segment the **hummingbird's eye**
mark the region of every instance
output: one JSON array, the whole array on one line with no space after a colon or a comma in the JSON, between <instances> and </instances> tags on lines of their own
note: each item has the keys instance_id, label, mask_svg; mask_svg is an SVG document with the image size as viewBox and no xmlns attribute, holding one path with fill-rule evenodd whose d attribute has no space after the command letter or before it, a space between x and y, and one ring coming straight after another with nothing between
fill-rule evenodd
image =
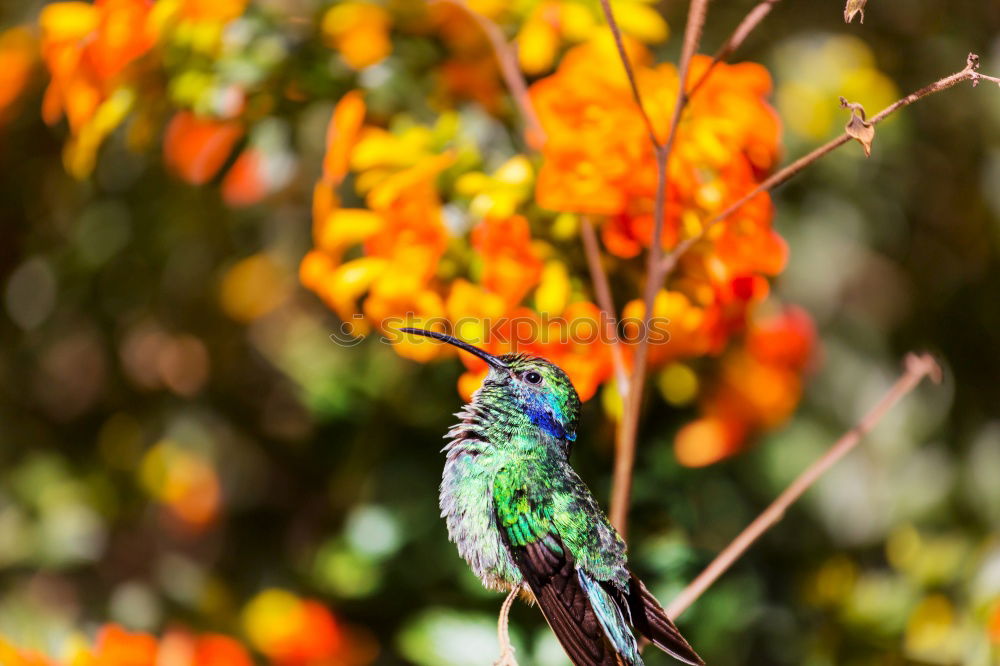
<instances>
[{"instance_id":1,"label":"hummingbird's eye","mask_svg":"<svg viewBox=\"0 0 1000 666\"><path fill-rule=\"evenodd\" d=\"M542 383L542 377L539 372L533 371L528 371L523 377L526 382L530 384L536 385Z\"/></svg>"}]
</instances>

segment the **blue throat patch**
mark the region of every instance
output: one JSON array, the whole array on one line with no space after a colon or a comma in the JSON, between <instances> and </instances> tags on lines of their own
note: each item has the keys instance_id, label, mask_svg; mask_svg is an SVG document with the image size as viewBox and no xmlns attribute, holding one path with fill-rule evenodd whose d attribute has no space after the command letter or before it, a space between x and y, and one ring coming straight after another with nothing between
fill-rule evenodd
<instances>
[{"instance_id":1,"label":"blue throat patch","mask_svg":"<svg viewBox=\"0 0 1000 666\"><path fill-rule=\"evenodd\" d=\"M547 405L531 404L528 409L528 415L531 422L547 434L553 437L570 441L575 441L576 437L576 432L567 432L565 428L556 420L551 410Z\"/></svg>"}]
</instances>

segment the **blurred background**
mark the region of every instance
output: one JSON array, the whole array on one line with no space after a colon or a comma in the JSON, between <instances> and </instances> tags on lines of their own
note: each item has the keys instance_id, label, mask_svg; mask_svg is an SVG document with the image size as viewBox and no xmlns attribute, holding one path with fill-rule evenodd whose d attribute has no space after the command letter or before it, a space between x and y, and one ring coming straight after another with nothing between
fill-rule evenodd
<instances>
[{"instance_id":1,"label":"blurred background","mask_svg":"<svg viewBox=\"0 0 1000 666\"><path fill-rule=\"evenodd\" d=\"M160 60L120 102L150 101L120 128L111 104L96 121L74 127L72 103L53 119L47 87L61 56L32 55L42 3L28 0L0 8L0 174L0 636L57 657L110 623L156 636L218 634L234 637L262 663L480 665L495 659L498 595L483 590L449 542L437 506L442 438L460 405L458 361L417 364L370 337L352 348L330 342L341 321L319 297L299 284L299 263L312 246L313 183L320 177L329 113L346 91L359 86L383 118L403 108L433 123L439 90L431 74L451 53L436 34L359 21L360 46L330 45L350 22L314 0L217 3L173 32ZM631 560L661 599L669 600L793 478L860 417L895 379L907 350L932 350L947 371L944 385L920 387L680 619L681 630L714 666L742 664L1000 664L1000 158L1000 89L962 85L917 103L879 125L870 160L852 142L776 192L774 226L790 246L787 267L771 284L775 294L811 315L818 339L795 414L726 460L702 467L681 466L671 444L697 409L655 388L641 429L630 535ZM1000 5L981 1L871 0L862 23L845 24L837 3L779 3L735 57L762 63L773 76L784 163L841 132L846 117L835 102L840 94L874 112L910 91L963 68L970 50L982 56L982 72L1000 76ZM606 507L614 436L607 401L587 401L573 461ZM567 663L537 610L518 604L512 615L514 641L523 666ZM200 152L182 147L202 130L175 108L226 117L234 104L254 118L251 131L210 135L227 147ZM754 3L712 4L702 49L710 54ZM517 125L515 115L468 99L455 103L475 132ZM675 31L650 47L659 60L675 60L686 2L651 4ZM363 60L382 34L392 52L373 68ZM391 2L378 8L397 21L419 3ZM82 3L65 3L51 23L72 22ZM510 36L536 3L521 3L507 27ZM661 653L646 651L649 665L669 663ZM261 167L247 175L248 150ZM543 61L530 81L552 71Z\"/></svg>"}]
</instances>

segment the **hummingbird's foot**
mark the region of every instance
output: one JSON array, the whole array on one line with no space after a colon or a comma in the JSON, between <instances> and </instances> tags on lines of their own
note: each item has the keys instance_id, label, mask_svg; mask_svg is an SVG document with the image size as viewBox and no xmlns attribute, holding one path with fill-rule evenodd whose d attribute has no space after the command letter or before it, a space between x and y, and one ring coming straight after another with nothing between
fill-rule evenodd
<instances>
[{"instance_id":1,"label":"hummingbird's foot","mask_svg":"<svg viewBox=\"0 0 1000 666\"><path fill-rule=\"evenodd\" d=\"M494 662L493 666L518 666L514 653L514 649L510 642L509 631L509 613L521 587L517 586L512 589L503 603L500 612L498 620L498 636L501 652L498 660Z\"/></svg>"}]
</instances>

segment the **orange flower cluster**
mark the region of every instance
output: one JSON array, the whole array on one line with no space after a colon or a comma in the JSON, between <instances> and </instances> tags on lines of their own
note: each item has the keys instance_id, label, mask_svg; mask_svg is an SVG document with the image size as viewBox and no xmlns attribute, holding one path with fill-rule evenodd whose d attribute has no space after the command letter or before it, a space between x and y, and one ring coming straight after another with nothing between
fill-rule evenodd
<instances>
[{"instance_id":1,"label":"orange flower cluster","mask_svg":"<svg viewBox=\"0 0 1000 666\"><path fill-rule=\"evenodd\" d=\"M598 343L592 347L559 342L569 338L568 328L597 328L600 316L596 306L579 297L573 299L567 273L560 261L544 261L552 246L533 237L528 218L509 211L509 205L484 204L485 209L508 210L506 215L486 215L473 225L469 242L461 246L444 221L437 177L456 163L453 151L434 152L431 132L415 127L400 135L364 123L365 103L355 92L340 100L331 120L324 174L314 194L314 250L303 259L300 270L301 283L318 293L345 322L353 322L361 333L371 324L386 330L404 325L421 326L450 323L457 334L495 353L530 348L561 364L570 374L582 396L588 399L611 372L609 351ZM490 202L507 201L526 176L524 163L518 161L501 168L494 176L467 172L466 186ZM423 361L454 351L423 339L401 342L394 347L401 355ZM350 172L354 172L357 190L365 197L366 208L342 208L334 190ZM470 371L459 381L462 393L469 396L486 368L477 359L463 358ZM533 295L536 307L528 308L523 302ZM362 255L344 260L358 248Z\"/></svg>"},{"instance_id":2,"label":"orange flower cluster","mask_svg":"<svg viewBox=\"0 0 1000 666\"><path fill-rule=\"evenodd\" d=\"M458 155L452 118L445 114L437 126L392 131L365 124L366 105L358 92L344 96L331 117L323 176L314 193L314 250L304 258L299 272L303 282L358 331L438 324L495 354L517 349L542 355L565 368L585 401L613 376L612 352L600 312L581 285L574 282L557 244L576 235L575 212L601 216L603 242L610 253L629 260L650 244L657 168L644 121L634 103L611 40L595 39L567 52L556 73L533 84L530 93L547 135L538 175L527 156L516 156L490 174L471 170L476 161ZM766 101L771 79L760 65L721 65L708 77L681 119L670 168L664 248L699 232L710 219L755 186L777 159L779 127ZM761 194L717 226L685 256L673 282L656 296L653 314L665 335L650 346L650 364L664 366L686 358L723 354L733 337L744 332L754 307L769 295L767 277L780 273L787 257L784 243L770 226L773 212L768 194ZM734 452L752 431L784 420L798 399L802 361L774 359L761 346L770 323L757 322L747 335L745 348L725 355L719 388L703 397L704 419L683 432L677 448L684 464L706 464ZM672 65L649 67L644 47L629 42L648 113L661 138L666 131L678 82ZM623 358L630 363L645 308L638 298L623 307ZM405 357L426 361L455 351L422 339L397 341L394 348ZM799 313L776 324L783 344L796 335L812 345L808 319ZM487 370L479 359L461 354L467 372L459 379L459 391L468 398ZM341 207L338 190L349 174L366 207ZM752 376L765 383L770 393L749 391L737 379ZM530 209L532 189L538 205L563 212L555 221ZM710 60L699 56L693 63L689 85L701 77ZM698 385L684 379L685 393L693 397ZM713 437L691 437L711 426Z\"/></svg>"},{"instance_id":3,"label":"orange flower cluster","mask_svg":"<svg viewBox=\"0 0 1000 666\"><path fill-rule=\"evenodd\" d=\"M600 311L591 300L579 255L561 244L576 244L578 213L596 216L606 251L623 261L636 257L651 243L657 169L645 122L634 102L615 48L592 4L578 0L548 0L515 10L487 2L475 7L496 20L518 19L520 66L533 73L559 69L531 85L530 97L547 137L540 160L518 154L491 168L455 111L444 110L434 127L398 115L386 126L366 122L367 105L358 91L339 101L329 125L323 174L313 194L314 249L301 262L300 279L359 333L408 325L445 327L497 354L520 348L546 356L566 369L585 400L612 378L612 350ZM174 113L164 132L163 151L167 167L184 181L198 185L220 179L223 198L233 207L255 203L288 181L292 167L282 132L249 111L272 108L276 94L236 83L203 62L242 56L223 29L246 9L246 0L98 0L49 4L41 13L41 54L52 76L42 112L50 124L66 116L72 135L65 154L67 168L78 177L91 172L99 144L136 106L143 121L136 63L157 44L177 62L194 53L190 68L170 74L169 95L184 108ZM766 99L772 82L761 66L719 64L701 84L680 121L669 167L663 246L668 250L685 238L700 235L709 221L761 181L777 160L780 127ZM761 194L712 229L682 260L678 271L655 299L653 317L666 323L665 336L650 348L650 363L664 367L689 358L723 354L770 291L767 279L783 270L788 249L771 226L773 212L769 195ZM433 35L455 56L440 64L434 102L448 108L455 97L473 98L492 113L503 108L494 56L480 26L465 9L446 3L406 13L369 0L346 0L325 10L318 32L350 70L390 66L394 32ZM644 43L665 40L668 29L646 0L626 0L619 12L646 112L660 141L665 137L680 81L672 64L653 66ZM796 382L785 381L780 405L754 405L732 381L721 380L713 395L702 396L705 419L725 415L727 451L735 448L748 431L777 423L799 396ZM196 474L189 485L152 474L146 487L186 523L205 526L215 518L217 489L210 474ZM763 362L748 346L723 357L723 376L746 364L794 373L800 366ZM623 359L630 364L644 305L637 299L625 304ZM394 346L405 357L424 361L456 352L426 340L405 340ZM467 371L458 384L467 397L486 370L481 361L462 355ZM698 55L692 64L687 86L701 80L711 60ZM723 455L710 447L684 459L692 464ZM263 81L272 66L246 59ZM282 93L299 100L302 86L290 85ZM240 38L252 45L252 29Z\"/></svg>"},{"instance_id":4,"label":"orange flower cluster","mask_svg":"<svg viewBox=\"0 0 1000 666\"><path fill-rule=\"evenodd\" d=\"M74 175L81 176L92 171L97 149L105 137L123 121L135 102L135 92L127 72L130 66L153 47L156 36L149 19L153 3L146 0L97 0L92 4L75 1L54 3L44 6L39 21L42 33L41 52L51 77L43 102L42 115L47 124L55 124L65 115L73 137L66 146L65 161L67 170Z\"/></svg>"},{"instance_id":5,"label":"orange flower cluster","mask_svg":"<svg viewBox=\"0 0 1000 666\"><path fill-rule=\"evenodd\" d=\"M71 645L67 658L63 660L52 659L35 651L18 649L0 637L0 662L6 666L252 666L254 662L245 648L234 639L220 634L195 635L181 630L172 630L159 640L154 635L138 632L130 632L115 624L108 624L101 628L92 646L80 644Z\"/></svg>"},{"instance_id":6,"label":"orange flower cluster","mask_svg":"<svg viewBox=\"0 0 1000 666\"><path fill-rule=\"evenodd\" d=\"M342 628L323 604L313 600L300 598L288 591L276 589L268 589L259 594L247 604L243 612L243 623L246 633L254 647L269 658L275 666L323 666L346 663L347 659L340 659L346 654L347 642Z\"/></svg>"},{"instance_id":7,"label":"orange flower cluster","mask_svg":"<svg viewBox=\"0 0 1000 666\"><path fill-rule=\"evenodd\" d=\"M97 0L92 4L81 2L60 2L49 4L43 9L39 20L42 31L42 54L52 78L43 103L43 118L50 124L56 123L65 113L73 133L79 133L116 88L124 82L123 73L130 64L151 49L156 39L148 20L152 4L146 0Z\"/></svg>"},{"instance_id":8,"label":"orange flower cluster","mask_svg":"<svg viewBox=\"0 0 1000 666\"><path fill-rule=\"evenodd\" d=\"M360 666L371 662L378 651L372 639L361 635L348 634L326 607L317 601L300 598L284 590L271 589L262 592L249 602L243 612L243 624L250 644L267 658L272 666ZM115 624L106 624L99 630L91 645L81 638L71 638L62 659L54 659L34 650L20 649L0 636L0 663L4 666L252 666L255 662L248 649L234 638L214 633L197 635L182 629L171 629L160 638L145 632L131 632Z\"/></svg>"},{"instance_id":9,"label":"orange flower cluster","mask_svg":"<svg viewBox=\"0 0 1000 666\"><path fill-rule=\"evenodd\" d=\"M321 29L328 44L339 52L344 61L353 69L361 69L383 60L392 51L392 44L389 36L390 16L386 9L376 3L348 1L333 5L324 14L321 24Z\"/></svg>"},{"instance_id":10,"label":"orange flower cluster","mask_svg":"<svg viewBox=\"0 0 1000 666\"><path fill-rule=\"evenodd\" d=\"M633 100L611 39L598 39L568 51L555 74L532 85L531 95L548 138L535 192L539 204L549 209L603 215L602 238L608 251L622 258L634 257L651 242L657 168L645 123ZM683 238L698 234L709 220L753 188L777 160L779 131L777 116L764 100L772 85L767 71L757 64L719 65L700 88L681 117L669 166L663 245L668 251ZM731 333L742 329L749 304L763 300L769 291L765 277L781 272L788 252L783 241L771 227L772 205L764 192L710 231L706 240L686 255L677 288L688 300L687 309L699 314L701 345L668 356L721 351ZM649 55L639 44L629 43L646 111L660 140L666 136L679 82L673 64L648 67ZM694 57L687 86L697 83L711 61L707 56Z\"/></svg>"},{"instance_id":11,"label":"orange flower cluster","mask_svg":"<svg viewBox=\"0 0 1000 666\"><path fill-rule=\"evenodd\" d=\"M246 126L236 119L244 110L248 93L243 86L215 79L213 74L199 69L205 57L220 58L225 27L244 13L248 0L97 0L93 4L75 1L48 4L40 14L41 52L51 77L41 112L50 125L66 116L71 134L65 150L65 165L72 175L83 178L93 171L98 149L105 138L133 113L137 119L128 137L133 144L148 144L156 131L152 124L162 111L142 102L140 91L161 84L148 74L154 67L165 68L164 58L153 58L142 70L135 63L159 44L158 56L164 51L198 54L190 68L172 74L169 90L172 101L199 109L199 114L185 109L174 114L164 133L164 156L169 169L188 183L203 185L214 178L246 133ZM246 145L222 179L222 196L231 207L254 204L286 184L291 174L290 156L271 141L256 142L252 131ZM0 110L4 95L0 89ZM0 59L5 57L0 43Z\"/></svg>"},{"instance_id":12,"label":"orange flower cluster","mask_svg":"<svg viewBox=\"0 0 1000 666\"><path fill-rule=\"evenodd\" d=\"M31 31L23 27L16 27L0 32L0 121L2 121L8 109L20 95L27 85L37 59L37 42Z\"/></svg>"},{"instance_id":13,"label":"orange flower cluster","mask_svg":"<svg viewBox=\"0 0 1000 666\"><path fill-rule=\"evenodd\" d=\"M749 434L755 431L778 426L790 416L801 396L802 384L801 376L814 352L816 334L812 321L802 309L789 307L784 312L752 322L741 347L731 350L723 357L720 375L714 388L705 394L700 404L701 417L685 426L677 433L675 449L679 462L689 466L705 466L739 452Z\"/></svg>"}]
</instances>

